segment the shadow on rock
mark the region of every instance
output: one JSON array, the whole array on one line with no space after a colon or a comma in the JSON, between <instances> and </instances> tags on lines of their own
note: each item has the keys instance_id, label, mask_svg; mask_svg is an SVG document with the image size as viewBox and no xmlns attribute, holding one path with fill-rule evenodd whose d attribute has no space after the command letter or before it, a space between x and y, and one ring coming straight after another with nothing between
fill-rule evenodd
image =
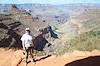
<instances>
[{"instance_id":1,"label":"shadow on rock","mask_svg":"<svg viewBox=\"0 0 100 66\"><path fill-rule=\"evenodd\" d=\"M34 41L35 47L35 49L39 51L43 51L44 46L45 48L46 43L48 43L48 42L43 36L43 34L41 34L37 36Z\"/></svg>"},{"instance_id":2,"label":"shadow on rock","mask_svg":"<svg viewBox=\"0 0 100 66\"><path fill-rule=\"evenodd\" d=\"M4 47L5 49L5 47L12 48L10 47L18 48L22 48L20 37L21 39L21 36L19 34L18 35L14 29L22 24L19 22L15 22L10 24L9 25L9 26L2 23L0 23L0 29L1 29L5 30L0 32L4 32L4 35L8 35L4 37L0 40L0 47ZM7 33L5 33L6 30ZM2 37L2 36L1 35L1 37Z\"/></svg>"},{"instance_id":3,"label":"shadow on rock","mask_svg":"<svg viewBox=\"0 0 100 66\"><path fill-rule=\"evenodd\" d=\"M90 57L83 59L74 61L63 66L100 66L100 56L92 56L94 57Z\"/></svg>"},{"instance_id":4,"label":"shadow on rock","mask_svg":"<svg viewBox=\"0 0 100 66\"><path fill-rule=\"evenodd\" d=\"M58 35L55 33L53 31L50 25L48 28L50 32L51 36L51 37L56 38L58 38Z\"/></svg>"},{"instance_id":5,"label":"shadow on rock","mask_svg":"<svg viewBox=\"0 0 100 66\"><path fill-rule=\"evenodd\" d=\"M49 57L51 57L51 55L46 55L48 56L45 56L35 60L35 61L39 61L45 59Z\"/></svg>"}]
</instances>

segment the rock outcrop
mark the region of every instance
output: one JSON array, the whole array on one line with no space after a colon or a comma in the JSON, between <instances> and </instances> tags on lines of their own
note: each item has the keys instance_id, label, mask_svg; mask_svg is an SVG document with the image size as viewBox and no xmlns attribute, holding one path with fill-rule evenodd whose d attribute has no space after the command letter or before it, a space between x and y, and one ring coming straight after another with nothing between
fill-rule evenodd
<instances>
[{"instance_id":1,"label":"rock outcrop","mask_svg":"<svg viewBox=\"0 0 100 66\"><path fill-rule=\"evenodd\" d=\"M24 34L26 26L27 28L28 26L31 30L33 36L35 36L34 44L36 45L36 50L43 51L45 47L46 48L48 48L51 44L52 46L53 41L57 38L58 38L57 34L54 33L51 26L47 26L46 22L44 22L34 21L34 19L31 14L26 11L18 9L16 5L12 5L11 9L9 13L10 14L1 14L0 17L0 34L1 32L0 37L0 47L10 47L8 48L14 47L21 48L22 46L21 47L21 43L20 39L23 34Z\"/></svg>"},{"instance_id":2,"label":"rock outcrop","mask_svg":"<svg viewBox=\"0 0 100 66\"><path fill-rule=\"evenodd\" d=\"M20 39L21 35L20 37L21 32L19 31L18 33L18 30L20 30L22 29L20 28L24 26L20 23L22 22L17 21L12 18L12 14L0 14L0 47L9 47L9 48L13 46L14 47L19 47L20 48L21 47L21 43Z\"/></svg>"}]
</instances>

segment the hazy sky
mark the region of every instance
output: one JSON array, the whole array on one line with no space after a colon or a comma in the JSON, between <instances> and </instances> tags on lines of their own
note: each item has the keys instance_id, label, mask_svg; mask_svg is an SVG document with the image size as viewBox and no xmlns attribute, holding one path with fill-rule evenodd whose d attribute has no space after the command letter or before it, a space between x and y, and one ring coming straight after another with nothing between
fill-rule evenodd
<instances>
[{"instance_id":1,"label":"hazy sky","mask_svg":"<svg viewBox=\"0 0 100 66\"><path fill-rule=\"evenodd\" d=\"M10 4L8 3L12 4L10 3L15 4L19 4L30 3L34 3L47 4L64 4L77 3L100 3L100 0L0 0L0 4Z\"/></svg>"}]
</instances>

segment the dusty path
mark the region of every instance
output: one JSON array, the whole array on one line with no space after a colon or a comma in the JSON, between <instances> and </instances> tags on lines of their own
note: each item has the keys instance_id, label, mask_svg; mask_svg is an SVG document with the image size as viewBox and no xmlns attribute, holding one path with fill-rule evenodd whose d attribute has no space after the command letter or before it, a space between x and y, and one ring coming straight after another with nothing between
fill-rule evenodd
<instances>
[{"instance_id":1,"label":"dusty path","mask_svg":"<svg viewBox=\"0 0 100 66\"><path fill-rule=\"evenodd\" d=\"M64 66L64 65L76 60L82 59L92 56L100 56L100 51L96 50L95 50L91 52L87 52L83 51L85 52L79 51L75 51L72 53L68 53L62 56L57 56L59 57L53 56L51 56L47 58L44 57L46 56L36 58L39 60L35 63L37 64L32 64L31 62L27 65L30 66ZM0 66L26 66L24 65L25 63L24 61L20 61L23 59L23 55L21 50L14 51L10 50L7 51L3 50L0 49ZM97 59L99 59L98 62L100 61L100 58Z\"/></svg>"}]
</instances>

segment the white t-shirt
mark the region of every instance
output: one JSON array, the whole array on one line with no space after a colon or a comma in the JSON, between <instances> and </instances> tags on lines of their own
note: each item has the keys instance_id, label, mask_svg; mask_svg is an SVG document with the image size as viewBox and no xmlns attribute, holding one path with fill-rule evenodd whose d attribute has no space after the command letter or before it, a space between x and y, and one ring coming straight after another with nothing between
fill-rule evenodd
<instances>
[{"instance_id":1,"label":"white t-shirt","mask_svg":"<svg viewBox=\"0 0 100 66\"><path fill-rule=\"evenodd\" d=\"M25 34L21 37L22 45L24 42L25 46L26 47L32 47L33 43L33 39L31 35L27 34Z\"/></svg>"}]
</instances>

